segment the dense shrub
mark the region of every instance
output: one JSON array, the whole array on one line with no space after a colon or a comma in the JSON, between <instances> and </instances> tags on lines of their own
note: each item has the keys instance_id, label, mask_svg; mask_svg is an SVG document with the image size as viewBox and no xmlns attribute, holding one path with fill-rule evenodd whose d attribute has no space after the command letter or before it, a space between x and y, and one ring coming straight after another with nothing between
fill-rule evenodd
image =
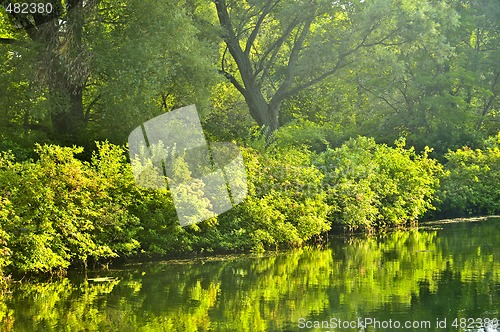
<instances>
[{"instance_id":1,"label":"dense shrub","mask_svg":"<svg viewBox=\"0 0 500 332\"><path fill-rule=\"evenodd\" d=\"M141 245L141 253L148 256L155 255L164 255L168 253L179 253L191 250L186 238L186 230L180 226L177 217L175 208L169 191L165 188L153 190L143 189L137 188L139 194L131 205L130 210L140 221L140 226L137 232L137 238Z\"/></svg>"},{"instance_id":2,"label":"dense shrub","mask_svg":"<svg viewBox=\"0 0 500 332\"><path fill-rule=\"evenodd\" d=\"M12 155L4 153L0 160L0 197L2 201L2 212L0 216L0 226L9 236L3 240L10 253L11 269L19 272L36 271L43 272L66 268L73 262L79 261L85 265L89 259L93 261L133 253L140 244L134 239L139 219L128 211L135 189L131 173L127 169L127 165L122 149L107 143L98 144L98 151L94 154L90 163L82 162L75 158L75 154L82 152L81 148L60 147L52 145L36 146L39 160L35 162L14 162Z\"/></svg>"},{"instance_id":3,"label":"dense shrub","mask_svg":"<svg viewBox=\"0 0 500 332\"><path fill-rule=\"evenodd\" d=\"M301 119L297 119L280 128L279 130L274 133L274 138L277 145L286 149L295 148L299 148L306 145L311 151L324 151L328 145L326 134L331 128L325 125L319 125L311 121ZM328 126L332 126L329 122Z\"/></svg>"},{"instance_id":4,"label":"dense shrub","mask_svg":"<svg viewBox=\"0 0 500 332\"><path fill-rule=\"evenodd\" d=\"M311 239L329 230L329 223L326 218L328 208L321 190L321 173L311 165L311 156L309 152L296 150L276 152L272 154L260 153L250 148L243 148L243 153L247 175L248 195L244 201L232 209L218 216L187 227L180 227L175 215L175 211L161 208L162 200L152 199L147 210L151 211L151 206L156 206L156 214L146 212L141 219L145 229L141 231L141 243L147 252L165 253L200 252L222 252L261 251L267 248L277 248L298 246Z\"/></svg>"},{"instance_id":5,"label":"dense shrub","mask_svg":"<svg viewBox=\"0 0 500 332\"><path fill-rule=\"evenodd\" d=\"M311 165L311 152L296 150L284 151L280 150L270 154L260 154L252 149L243 149L244 157L247 170L248 184L248 196L242 204L220 216L218 230L223 233L222 238L231 248L240 246L259 251L268 248L297 246L328 231L331 226L326 218L328 209L321 187L322 174Z\"/></svg>"},{"instance_id":6,"label":"dense shrub","mask_svg":"<svg viewBox=\"0 0 500 332\"><path fill-rule=\"evenodd\" d=\"M8 151L13 155L15 156L16 160L27 160L33 153L33 151L22 147L17 143L12 141L4 135L0 135L0 151Z\"/></svg>"},{"instance_id":7,"label":"dense shrub","mask_svg":"<svg viewBox=\"0 0 500 332\"><path fill-rule=\"evenodd\" d=\"M466 147L453 151L448 152L445 156L447 160L445 167L446 173L442 180L442 185L438 193L441 202L440 206L441 214L447 216L456 216L479 215L500 213L500 132L497 137L490 138L486 143L484 149L471 149Z\"/></svg>"},{"instance_id":8,"label":"dense shrub","mask_svg":"<svg viewBox=\"0 0 500 332\"><path fill-rule=\"evenodd\" d=\"M248 196L245 201L224 214L187 227L180 227L170 191L165 188L140 188L135 182L132 168L126 159L124 149L108 143L97 143L97 148L89 162L80 161L76 156L83 149L49 145L37 146L38 161L17 162L11 153L3 153L0 158L0 269L12 272L44 272L67 269L71 264L79 262L86 266L90 262L141 254L149 256L193 252L235 251L297 246L329 230L327 207L321 188L322 174L311 165L310 152L294 150L278 152L272 155L260 154L249 148L243 150L248 178ZM189 169L179 166L179 180L184 181L191 177ZM140 176L155 176L155 172L145 172ZM147 181L159 183L157 179L143 179ZM196 188L186 188L188 194Z\"/></svg>"},{"instance_id":9,"label":"dense shrub","mask_svg":"<svg viewBox=\"0 0 500 332\"><path fill-rule=\"evenodd\" d=\"M8 242L9 237L3 228L3 224L0 224L0 278L3 274L4 268L11 264L10 260L11 252L7 245L8 245L7 240ZM11 204L7 200L0 197L0 220L4 220L8 214L9 208L8 204Z\"/></svg>"},{"instance_id":10,"label":"dense shrub","mask_svg":"<svg viewBox=\"0 0 500 332\"><path fill-rule=\"evenodd\" d=\"M403 140L397 142L395 147L375 143L373 139L362 137L350 140L340 147L316 154L298 145L290 150L276 143L269 153L247 148L242 148L248 181L248 195L242 203L220 215L186 227L180 227L170 191L162 185L164 180L155 170L139 169L143 182L158 185L147 189L137 185L124 148L107 143L97 143L97 149L88 162L76 158L83 149L50 145L36 146L37 160L18 161L12 152L0 152L0 274L14 272L43 272L64 270L76 262L86 266L90 262L141 255L152 256L198 252L228 252L294 247L327 234L332 222L350 229L372 229L380 227L403 225L416 220L433 207L433 198L441 179L442 187L439 191L442 212L450 214L473 214L498 213L500 209L500 136L487 141L483 150L460 149L447 154L446 173L440 164L428 157L428 148L421 154L406 148ZM213 203L203 197L203 182L194 181L189 162L179 159L179 164L174 165L176 181L186 186L182 192L203 205Z\"/></svg>"},{"instance_id":11,"label":"dense shrub","mask_svg":"<svg viewBox=\"0 0 500 332\"><path fill-rule=\"evenodd\" d=\"M198 214L210 215L210 201L205 197L203 192L204 184L201 180L193 178L189 165L184 158L177 158L172 168L174 178L168 181L169 186L176 186L177 190L173 193L178 196L173 198L171 193L166 187L167 183L162 170L158 170L157 165L161 163L167 151L163 145L151 146L152 155L139 158L132 160L133 170L138 181L136 186L138 194L129 210L141 220L141 226L138 232L138 238L141 244L141 253L148 256L164 255L171 253L177 254L193 251L193 239L198 231L197 226L181 227L176 213L182 213L188 221L195 220ZM176 211L173 201L174 198L184 201L182 212ZM195 161L191 166L196 165Z\"/></svg>"},{"instance_id":12,"label":"dense shrub","mask_svg":"<svg viewBox=\"0 0 500 332\"><path fill-rule=\"evenodd\" d=\"M325 174L323 181L328 203L330 207L330 218L334 222L351 229L401 225L415 220L429 209L433 209L432 200L433 195L439 183L438 174L442 171L442 167L434 160L429 158L427 149L420 155L416 154L413 148L406 149L404 140L398 141L395 148L382 144L378 144L371 138L360 137L350 140L339 148L327 150L316 158L315 163Z\"/></svg>"}]
</instances>

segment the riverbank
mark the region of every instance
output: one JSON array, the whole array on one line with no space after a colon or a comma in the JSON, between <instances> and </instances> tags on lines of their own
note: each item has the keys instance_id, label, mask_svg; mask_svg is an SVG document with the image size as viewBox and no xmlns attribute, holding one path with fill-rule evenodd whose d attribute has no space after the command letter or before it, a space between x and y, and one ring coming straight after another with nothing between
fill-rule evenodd
<instances>
[{"instance_id":1,"label":"riverbank","mask_svg":"<svg viewBox=\"0 0 500 332\"><path fill-rule=\"evenodd\" d=\"M52 145L37 146L38 160L17 161L13 154L2 152L0 156L0 270L3 275L60 274L71 267L85 268L136 259L155 259L217 253L262 252L266 250L296 248L308 244L325 242L332 231L363 231L377 233L392 227L405 227L427 218L434 209L439 209L436 215L451 214L451 211L459 215L500 213L500 138L483 150L460 149L447 155L449 162L443 165L428 156L428 149L418 154L413 148L406 148L404 140L396 142L394 147L377 143L373 139L362 137L345 142L341 147L317 153L305 149L280 149L261 151L249 147L242 147L249 192L244 202L221 215L187 227L180 227L172 196L167 188L147 189L136 186L125 148L102 141L89 162L76 158L84 150ZM185 177L185 183L196 183L196 186L186 188L192 195L203 195L188 169L179 169Z\"/></svg>"}]
</instances>

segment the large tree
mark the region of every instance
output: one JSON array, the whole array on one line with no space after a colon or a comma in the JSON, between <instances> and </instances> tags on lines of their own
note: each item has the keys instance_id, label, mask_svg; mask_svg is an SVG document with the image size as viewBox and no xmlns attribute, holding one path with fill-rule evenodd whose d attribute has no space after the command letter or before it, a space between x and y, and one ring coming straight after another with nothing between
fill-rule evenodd
<instances>
[{"instance_id":1,"label":"large tree","mask_svg":"<svg viewBox=\"0 0 500 332\"><path fill-rule=\"evenodd\" d=\"M268 136L280 126L280 108L284 100L323 81L356 61L356 57L361 49L378 45L398 45L404 42L401 32L411 28L412 23L411 18L399 1L384 0L370 1L333 1L311 0L290 1L270 0L213 0L215 4L221 36L224 42L220 65L220 70L244 97L251 115L264 130Z\"/></svg>"},{"instance_id":2,"label":"large tree","mask_svg":"<svg viewBox=\"0 0 500 332\"><path fill-rule=\"evenodd\" d=\"M89 59L90 55L84 44L83 30L85 13L90 11L90 8L94 6L94 2L87 2L80 0L61 1L51 2L50 10L43 9L39 12L29 13L13 10L14 1L3 1L4 7L10 9L8 13L11 24L23 31L17 33L17 37L21 40L26 37L32 40L31 47L37 50L38 55L37 59L31 58L25 60L35 62L33 68L37 71L39 82L43 82L47 90L45 94L51 106L50 116L54 132L61 136L75 137L83 127L86 120L83 102L83 93L89 72Z\"/></svg>"},{"instance_id":3,"label":"large tree","mask_svg":"<svg viewBox=\"0 0 500 332\"><path fill-rule=\"evenodd\" d=\"M131 129L149 118L183 104L200 103L204 97L208 101L210 80L216 75L213 66L216 56L198 36L199 32L188 15L185 3L174 1L70 0L52 1L53 9L50 13L23 14L13 11L0 11L0 37L4 39L0 46L0 52L7 54L7 58L0 66L0 75L8 81L6 89L12 93L0 95L0 105L8 105L11 114L0 122L8 121L9 125L22 123L24 129L45 131L52 140L64 144L87 144L95 139L108 139L120 143L124 141ZM19 108L25 98L26 107ZM2 30L14 32L7 34L1 34ZM22 112L29 116L20 116ZM3 1L6 6L10 1Z\"/></svg>"},{"instance_id":4,"label":"large tree","mask_svg":"<svg viewBox=\"0 0 500 332\"><path fill-rule=\"evenodd\" d=\"M415 0L406 2L405 7L412 29L400 30L402 44L391 46L382 44L358 50L356 60L337 75L329 77L322 82L293 96L284 104L282 115L285 121L296 120L287 130L298 125L304 134L313 126L301 120L313 121L324 133L323 137L332 145L339 144L346 137L360 135L373 136L379 141L391 143L399 137L406 136L408 143L420 148L431 145L439 155L465 145L477 146L486 136L496 134L500 128L498 119L500 78L499 27L500 2L491 0L477 1L461 0L441 1Z\"/></svg>"},{"instance_id":5,"label":"large tree","mask_svg":"<svg viewBox=\"0 0 500 332\"><path fill-rule=\"evenodd\" d=\"M361 57L357 69L349 78L362 97L353 112L357 113L358 127L363 134L373 136L389 142L402 135L407 135L409 143L421 148L426 145L434 147L436 151L442 154L465 145L474 146L489 135L496 134L500 128L498 118L500 78L499 25L500 3L495 1L479 1L456 0L447 2L415 2L413 15L421 21L412 33L418 33L418 37L411 43L393 48L377 47Z\"/></svg>"}]
</instances>

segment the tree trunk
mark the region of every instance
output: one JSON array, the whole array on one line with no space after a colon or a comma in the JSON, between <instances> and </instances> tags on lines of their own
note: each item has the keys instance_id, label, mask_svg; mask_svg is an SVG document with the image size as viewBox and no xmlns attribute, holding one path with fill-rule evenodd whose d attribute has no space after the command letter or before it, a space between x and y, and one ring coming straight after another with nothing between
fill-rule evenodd
<instances>
[{"instance_id":1,"label":"tree trunk","mask_svg":"<svg viewBox=\"0 0 500 332\"><path fill-rule=\"evenodd\" d=\"M84 13L82 0L69 0L65 2L55 2L54 11L49 15L33 14L33 20L29 20L25 16L18 14L12 14L15 19L24 27L28 35L32 40L40 45L40 79L48 89L47 97L50 107L50 114L54 139L66 144L80 143L80 135L85 125L85 117L83 103L83 93L88 73L84 65L85 59L83 40ZM64 28L61 28L61 20L65 21Z\"/></svg>"},{"instance_id":2,"label":"tree trunk","mask_svg":"<svg viewBox=\"0 0 500 332\"><path fill-rule=\"evenodd\" d=\"M243 94L243 95L247 104L249 108L250 114L253 118L263 130L268 139L279 127L279 117L280 103L267 103L259 91L250 92L247 88Z\"/></svg>"},{"instance_id":3,"label":"tree trunk","mask_svg":"<svg viewBox=\"0 0 500 332\"><path fill-rule=\"evenodd\" d=\"M62 95L65 108L52 115L53 126L56 134L64 143L81 144L81 134L85 125L85 119L83 103L83 93L86 79L88 75L82 63L84 59L84 49L82 37L84 20L83 15L82 0L70 0L68 3L69 7L67 16L68 20L68 27L62 42L64 46L70 46L66 54L60 54L61 60L54 63L56 67L52 72L54 74L51 78L52 83L59 89L58 93ZM68 61L71 65L60 65Z\"/></svg>"},{"instance_id":4,"label":"tree trunk","mask_svg":"<svg viewBox=\"0 0 500 332\"><path fill-rule=\"evenodd\" d=\"M230 53L235 61L243 83L242 85L230 74L225 71L223 66L222 72L228 78L244 97L249 109L250 114L253 118L263 130L268 140L279 127L279 113L281 101L274 98L270 103L266 101L257 83L252 65L247 53L241 48L239 40L235 34L230 19L225 2L224 0L214 0L217 10L220 23L224 30L223 37Z\"/></svg>"},{"instance_id":5,"label":"tree trunk","mask_svg":"<svg viewBox=\"0 0 500 332\"><path fill-rule=\"evenodd\" d=\"M54 132L57 139L66 144L72 144L79 143L80 137L85 125L84 117L83 98L83 86L70 87L64 86L58 86L52 88L49 93L49 98L52 104L51 115L51 120Z\"/></svg>"}]
</instances>

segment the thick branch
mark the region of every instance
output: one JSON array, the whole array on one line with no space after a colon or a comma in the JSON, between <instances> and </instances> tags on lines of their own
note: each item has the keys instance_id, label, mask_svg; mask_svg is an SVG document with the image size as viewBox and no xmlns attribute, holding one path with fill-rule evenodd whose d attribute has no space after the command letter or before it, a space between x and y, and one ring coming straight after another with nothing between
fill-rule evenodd
<instances>
[{"instance_id":1,"label":"thick branch","mask_svg":"<svg viewBox=\"0 0 500 332\"><path fill-rule=\"evenodd\" d=\"M241 85L233 75L225 71L221 70L219 70L219 74L220 73L226 77L236 88L243 96L244 94L245 96L246 92L245 88Z\"/></svg>"},{"instance_id":2,"label":"thick branch","mask_svg":"<svg viewBox=\"0 0 500 332\"><path fill-rule=\"evenodd\" d=\"M300 22L296 17L285 30L283 34L272 44L269 47L264 53L260 59L256 67L256 74L257 76L260 72L267 73L273 62L281 47L284 43L291 33ZM271 53L271 57L267 63L267 66L264 66L264 61Z\"/></svg>"},{"instance_id":3,"label":"thick branch","mask_svg":"<svg viewBox=\"0 0 500 332\"><path fill-rule=\"evenodd\" d=\"M223 53L221 61L221 69L219 72L222 74L236 87L240 93L244 95L246 93L245 89L238 81L235 77L226 70L225 65L225 59L227 52L228 48L226 47Z\"/></svg>"},{"instance_id":4,"label":"thick branch","mask_svg":"<svg viewBox=\"0 0 500 332\"><path fill-rule=\"evenodd\" d=\"M289 88L287 92L284 88L281 94L281 100L295 94L312 86L324 80L328 77L336 73L340 69L353 62L354 61L344 61L348 56L358 51L360 48L369 46L366 41L370 35L380 24L379 22L376 22L365 32L360 42L354 47L347 51L340 54L337 62L332 69L327 71L313 79L298 85L293 88ZM382 42L396 31L393 31L386 37L378 41L377 44ZM290 80L290 85L292 83Z\"/></svg>"},{"instance_id":5,"label":"thick branch","mask_svg":"<svg viewBox=\"0 0 500 332\"><path fill-rule=\"evenodd\" d=\"M271 122L270 117L267 111L267 104L260 90L257 86L256 81L251 62L248 55L244 53L236 36L231 23L225 0L214 0L220 24L223 29L223 33L222 37L225 42L230 53L235 61L243 83L242 86L233 75L224 70L221 71L243 95L249 107L250 114L261 126Z\"/></svg>"},{"instance_id":6,"label":"thick branch","mask_svg":"<svg viewBox=\"0 0 500 332\"><path fill-rule=\"evenodd\" d=\"M377 94L372 90L368 88L363 85L358 81L358 85L364 90L375 96L383 101L397 113L399 113L399 109L398 109L386 98L383 95L379 95Z\"/></svg>"},{"instance_id":7,"label":"thick branch","mask_svg":"<svg viewBox=\"0 0 500 332\"><path fill-rule=\"evenodd\" d=\"M325 72L319 76L309 81L302 84L300 84L295 87L288 92L285 97L287 97L293 95L314 85L324 80L328 77L336 73L339 69L348 65L349 64L354 62L355 61L345 62L343 63L339 60L332 70L330 70Z\"/></svg>"},{"instance_id":8,"label":"thick branch","mask_svg":"<svg viewBox=\"0 0 500 332\"><path fill-rule=\"evenodd\" d=\"M297 63L300 56L300 52L303 46L306 37L309 32L311 24L314 18L314 15L311 15L304 23L303 27L295 41L291 50L285 74L285 78L283 82L271 100L271 104L279 104L285 98L290 95L290 88L294 78Z\"/></svg>"},{"instance_id":9,"label":"thick branch","mask_svg":"<svg viewBox=\"0 0 500 332\"><path fill-rule=\"evenodd\" d=\"M262 13L259 17L254 28L251 33L248 39L247 40L244 52L248 55L253 45L263 22L266 17L279 2L280 1L275 1L269 0L266 4L262 11Z\"/></svg>"}]
</instances>

